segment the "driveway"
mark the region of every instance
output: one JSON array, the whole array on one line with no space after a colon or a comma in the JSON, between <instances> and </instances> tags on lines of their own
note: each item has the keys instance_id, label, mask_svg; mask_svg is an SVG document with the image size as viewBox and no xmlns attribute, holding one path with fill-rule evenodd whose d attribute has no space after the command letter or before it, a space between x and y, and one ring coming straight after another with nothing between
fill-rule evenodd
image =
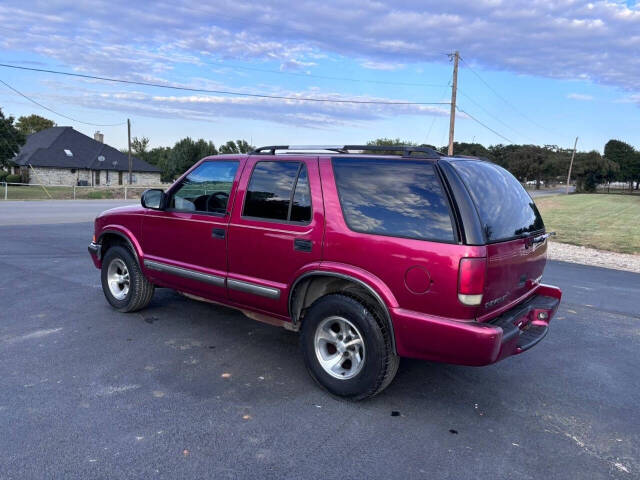
<instances>
[{"instance_id":1,"label":"driveway","mask_svg":"<svg viewBox=\"0 0 640 480\"><path fill-rule=\"evenodd\" d=\"M305 372L294 333L255 322L230 309L192 301L166 289L159 289L147 310L134 314L117 313L104 301L98 273L85 250L92 234L92 223L0 226L0 479L85 478L368 478L532 479L549 478L640 478L640 372L639 368L640 334L637 301L640 296L640 275L551 261L544 280L564 288L564 300L547 339L530 351L493 366L476 368L403 360L396 379L385 392L368 402L352 403L335 399L320 390Z\"/></svg>"}]
</instances>

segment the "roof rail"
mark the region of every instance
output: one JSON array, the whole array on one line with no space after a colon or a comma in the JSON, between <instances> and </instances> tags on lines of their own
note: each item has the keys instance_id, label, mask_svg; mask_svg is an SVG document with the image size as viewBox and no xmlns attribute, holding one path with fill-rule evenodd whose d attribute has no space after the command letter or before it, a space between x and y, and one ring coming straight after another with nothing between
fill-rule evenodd
<instances>
[{"instance_id":1,"label":"roof rail","mask_svg":"<svg viewBox=\"0 0 640 480\"><path fill-rule=\"evenodd\" d=\"M351 151L357 150L363 152L384 152L389 155L392 152L402 152L402 156L406 157L411 156L415 153L420 153L422 157L433 158L441 158L443 154L429 147L424 147L405 145L337 145L282 145L280 146L265 146L254 149L250 154L258 155L259 154L266 154L275 155L276 151L281 150L290 151L316 151L321 150L326 151L330 151L343 154L347 154Z\"/></svg>"}]
</instances>

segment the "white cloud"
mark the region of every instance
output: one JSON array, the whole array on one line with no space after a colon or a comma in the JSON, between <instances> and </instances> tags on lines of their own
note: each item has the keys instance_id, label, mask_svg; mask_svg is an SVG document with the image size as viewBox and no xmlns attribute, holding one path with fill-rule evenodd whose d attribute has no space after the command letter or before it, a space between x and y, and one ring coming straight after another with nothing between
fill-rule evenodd
<instances>
[{"instance_id":1,"label":"white cloud","mask_svg":"<svg viewBox=\"0 0 640 480\"><path fill-rule=\"evenodd\" d=\"M117 111L133 115L143 115L162 118L180 118L207 121L216 121L231 117L240 118L249 118L283 124L314 128L328 129L338 126L355 125L392 116L448 116L449 112L444 106L416 105L400 105L329 103L310 102L302 100L290 100L284 101L266 98L198 94L186 95L165 95L115 90L99 92L79 85L71 90L62 88L54 95L40 95L29 92L24 92L48 104L58 103L73 104L92 109ZM320 97L341 100L346 98L338 93L321 93L313 91L277 91L276 94L291 97ZM364 101L385 99L373 97L361 96L356 98Z\"/></svg>"},{"instance_id":2,"label":"white cloud","mask_svg":"<svg viewBox=\"0 0 640 480\"><path fill-rule=\"evenodd\" d=\"M0 50L7 52L31 52L78 71L171 84L176 83L196 86L216 82L204 79L217 60L277 61L283 70L307 71L322 59L351 59L367 69L392 70L417 62L447 62L445 53L459 48L464 59L471 65L543 77L589 80L626 89L633 103L640 90L640 7L609 0L536 0L479 0L471 3L466 0L408 0L400 3L389 0L339 0L311 1L265 0L261 2L234 0L195 3L185 0L160 0L146 4L122 0L102 0L82 2L36 0L28 9L20 0L5 0L0 6ZM296 102L243 102L226 99L221 110L235 116L245 108L265 109L264 114L276 110L282 122L311 124L318 119L328 125L339 121L350 122L420 111L440 114L436 107L375 107L326 105L313 107ZM108 98L114 108L124 108L124 102L135 102L136 109L212 118L205 101L168 100L151 100L148 106L133 98ZM584 94L569 94L573 100L588 100ZM197 71L197 76L184 77L184 73ZM250 72L247 77L260 77Z\"/></svg>"},{"instance_id":3,"label":"white cloud","mask_svg":"<svg viewBox=\"0 0 640 480\"><path fill-rule=\"evenodd\" d=\"M399 63L383 62L371 61L366 61L361 63L362 67L367 69L388 71L392 71L404 68L406 65Z\"/></svg>"},{"instance_id":4,"label":"white cloud","mask_svg":"<svg viewBox=\"0 0 640 480\"><path fill-rule=\"evenodd\" d=\"M591 101L595 98L592 95L576 93L569 93L567 96L568 99L571 99L581 101Z\"/></svg>"},{"instance_id":5,"label":"white cloud","mask_svg":"<svg viewBox=\"0 0 640 480\"><path fill-rule=\"evenodd\" d=\"M465 0L412 0L399 4L390 0L330 0L320 3L313 1L266 0L259 3L247 0L222 0L197 4L186 0L159 1L144 5L122 0L87 2L38 2L27 10L20 0L7 0L0 7L0 20L3 26L0 49L37 52L84 70L115 73L161 72L175 63L197 63L198 57L209 56L239 59L272 59L289 66L328 53L363 59L365 68L423 61L445 61L444 53L458 48L464 57L483 66L528 74L575 79L585 78L640 91L640 7L631 7L622 2L573 0L538 1L522 0L469 2Z\"/></svg>"}]
</instances>

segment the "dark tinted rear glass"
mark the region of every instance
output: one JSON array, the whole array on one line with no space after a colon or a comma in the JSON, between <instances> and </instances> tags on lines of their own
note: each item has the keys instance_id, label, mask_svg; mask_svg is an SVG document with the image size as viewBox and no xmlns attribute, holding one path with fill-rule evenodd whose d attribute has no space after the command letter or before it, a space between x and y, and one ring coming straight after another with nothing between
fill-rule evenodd
<instances>
[{"instance_id":1,"label":"dark tinted rear glass","mask_svg":"<svg viewBox=\"0 0 640 480\"><path fill-rule=\"evenodd\" d=\"M307 222L311 220L311 202L308 176L306 166L303 164L300 171L293 196L293 202L291 207L290 220L297 222Z\"/></svg>"},{"instance_id":2,"label":"dark tinted rear glass","mask_svg":"<svg viewBox=\"0 0 640 480\"><path fill-rule=\"evenodd\" d=\"M433 165L425 162L400 160L333 158L333 167L345 221L352 230L360 232L418 239L451 242L455 240L448 203Z\"/></svg>"},{"instance_id":3,"label":"dark tinted rear glass","mask_svg":"<svg viewBox=\"0 0 640 480\"><path fill-rule=\"evenodd\" d=\"M486 237L488 242L497 242L513 238L544 229L544 224L535 204L529 195L516 178L503 168L489 162L459 160L450 162L460 175L477 207Z\"/></svg>"}]
</instances>

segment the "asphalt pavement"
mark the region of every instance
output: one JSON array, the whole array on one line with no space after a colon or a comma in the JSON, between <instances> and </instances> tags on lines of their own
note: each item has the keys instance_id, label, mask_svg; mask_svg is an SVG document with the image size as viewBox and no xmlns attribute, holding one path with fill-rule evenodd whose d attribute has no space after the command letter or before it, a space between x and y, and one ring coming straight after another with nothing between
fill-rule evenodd
<instances>
[{"instance_id":1,"label":"asphalt pavement","mask_svg":"<svg viewBox=\"0 0 640 480\"><path fill-rule=\"evenodd\" d=\"M120 314L109 307L102 294L98 271L92 266L86 248L92 234L92 224L0 225L0 479L82 478L321 478L326 479L373 478L519 479L640 478L640 315L637 308L640 295L640 275L558 262L549 263L544 280L564 289L564 300L547 338L529 352L488 367L462 367L403 359L396 379L386 391L370 401L355 403L334 399L319 389L305 371L294 333L252 321L230 309L189 300L167 289L158 289L148 309L134 314Z\"/></svg>"}]
</instances>

